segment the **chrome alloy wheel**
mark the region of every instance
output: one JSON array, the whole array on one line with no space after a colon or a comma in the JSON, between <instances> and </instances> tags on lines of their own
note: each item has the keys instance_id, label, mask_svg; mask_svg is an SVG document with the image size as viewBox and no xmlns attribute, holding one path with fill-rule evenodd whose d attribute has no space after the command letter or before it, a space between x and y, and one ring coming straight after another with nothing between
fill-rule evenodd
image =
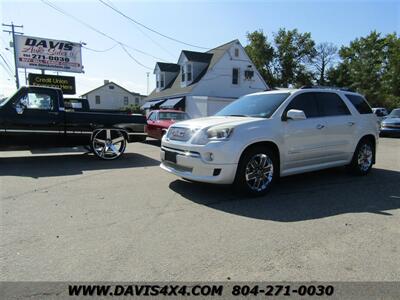
<instances>
[{"instance_id":1,"label":"chrome alloy wheel","mask_svg":"<svg viewBox=\"0 0 400 300\"><path fill-rule=\"evenodd\" d=\"M265 154L261 153L253 156L249 161L246 167L245 173L245 177L247 185L249 186L251 190L259 192L267 188L271 182L273 178L273 163L269 156Z\"/></svg>"},{"instance_id":2,"label":"chrome alloy wheel","mask_svg":"<svg viewBox=\"0 0 400 300\"><path fill-rule=\"evenodd\" d=\"M99 157L106 160L110 160L115 159L122 155L125 150L126 144L126 140L122 132L118 130L107 129L103 129L96 132L93 137L92 142L92 147L95 154Z\"/></svg>"},{"instance_id":3,"label":"chrome alloy wheel","mask_svg":"<svg viewBox=\"0 0 400 300\"><path fill-rule=\"evenodd\" d=\"M360 170L364 172L368 170L372 164L373 155L373 151L370 144L363 144L360 148L359 150L357 159Z\"/></svg>"}]
</instances>

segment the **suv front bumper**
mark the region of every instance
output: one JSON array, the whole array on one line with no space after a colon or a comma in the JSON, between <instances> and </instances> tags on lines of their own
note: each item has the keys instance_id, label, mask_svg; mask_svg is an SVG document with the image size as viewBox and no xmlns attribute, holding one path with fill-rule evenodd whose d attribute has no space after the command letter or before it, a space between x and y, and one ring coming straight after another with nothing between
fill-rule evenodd
<instances>
[{"instance_id":1,"label":"suv front bumper","mask_svg":"<svg viewBox=\"0 0 400 300\"><path fill-rule=\"evenodd\" d=\"M233 183L236 174L237 164L221 164L209 162L204 159L204 154L209 153L207 147L201 147L202 152L196 151L200 148L187 146L186 149L181 149L184 147L179 147L180 149L169 147L162 145L160 153L161 163L160 167L166 171L180 177L195 181L220 184L229 184ZM168 153L177 159L175 161L167 160L166 157L166 152Z\"/></svg>"}]
</instances>

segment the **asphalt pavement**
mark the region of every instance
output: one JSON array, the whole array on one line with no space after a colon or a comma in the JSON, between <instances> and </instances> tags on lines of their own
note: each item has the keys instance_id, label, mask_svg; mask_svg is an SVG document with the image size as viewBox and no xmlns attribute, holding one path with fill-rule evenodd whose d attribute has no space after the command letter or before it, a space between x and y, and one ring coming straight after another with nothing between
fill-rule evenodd
<instances>
[{"instance_id":1,"label":"asphalt pavement","mask_svg":"<svg viewBox=\"0 0 400 300\"><path fill-rule=\"evenodd\" d=\"M354 177L341 168L282 178L270 193L263 198L247 199L234 193L231 187L186 182L159 169L159 143L153 140L144 143L130 144L125 155L116 161L101 161L79 149L20 151L0 151L0 264L0 280L37 281L199 281L252 280L275 281L281 280L298 281L400 281L400 139L382 138L380 142L376 165L367 177Z\"/></svg>"}]
</instances>

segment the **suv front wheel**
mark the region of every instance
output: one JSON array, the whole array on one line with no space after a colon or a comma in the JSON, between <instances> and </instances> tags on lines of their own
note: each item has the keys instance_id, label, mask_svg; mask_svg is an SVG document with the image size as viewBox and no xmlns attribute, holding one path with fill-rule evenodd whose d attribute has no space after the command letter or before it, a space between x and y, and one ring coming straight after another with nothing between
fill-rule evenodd
<instances>
[{"instance_id":1,"label":"suv front wheel","mask_svg":"<svg viewBox=\"0 0 400 300\"><path fill-rule=\"evenodd\" d=\"M269 191L275 180L278 170L276 157L274 152L267 148L261 147L258 146L250 149L244 153L239 163L234 185L241 191L243 191L252 196L260 196L265 194Z\"/></svg>"}]
</instances>

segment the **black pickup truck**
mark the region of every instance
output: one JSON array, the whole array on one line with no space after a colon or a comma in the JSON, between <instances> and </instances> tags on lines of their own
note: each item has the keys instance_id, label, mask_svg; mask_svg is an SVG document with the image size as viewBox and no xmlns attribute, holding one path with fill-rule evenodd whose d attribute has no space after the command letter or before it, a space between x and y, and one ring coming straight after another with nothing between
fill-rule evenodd
<instances>
[{"instance_id":1,"label":"black pickup truck","mask_svg":"<svg viewBox=\"0 0 400 300\"><path fill-rule=\"evenodd\" d=\"M146 117L141 115L131 115L119 113L106 113L74 110L70 107L65 107L62 91L56 88L40 87L21 87L14 95L7 99L0 100L0 146L26 146L31 147L38 146L43 147L64 146L88 146L94 154L100 158L109 160L119 158L125 150L127 142L137 142L146 140L144 129L146 122Z\"/></svg>"}]
</instances>

